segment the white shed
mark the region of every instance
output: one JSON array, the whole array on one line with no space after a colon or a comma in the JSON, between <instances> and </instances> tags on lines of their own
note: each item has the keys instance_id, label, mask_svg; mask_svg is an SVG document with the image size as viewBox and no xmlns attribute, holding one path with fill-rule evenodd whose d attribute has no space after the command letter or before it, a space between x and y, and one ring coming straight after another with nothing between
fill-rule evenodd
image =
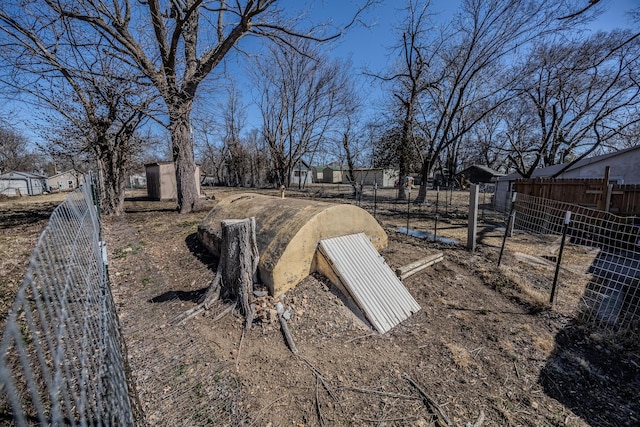
<instances>
[{"instance_id":1,"label":"white shed","mask_svg":"<svg viewBox=\"0 0 640 427\"><path fill-rule=\"evenodd\" d=\"M375 183L380 187L393 187L399 175L398 170L378 168L361 168L357 169L354 169L354 179L357 184L368 185L372 185ZM348 183L348 173L344 172L343 175L343 183Z\"/></svg>"}]
</instances>

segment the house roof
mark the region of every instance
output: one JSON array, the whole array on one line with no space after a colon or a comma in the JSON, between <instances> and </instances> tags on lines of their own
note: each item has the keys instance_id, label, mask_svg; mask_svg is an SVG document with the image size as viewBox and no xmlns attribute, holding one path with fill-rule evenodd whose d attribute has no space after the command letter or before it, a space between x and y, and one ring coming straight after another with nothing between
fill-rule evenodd
<instances>
[{"instance_id":1,"label":"house roof","mask_svg":"<svg viewBox=\"0 0 640 427\"><path fill-rule=\"evenodd\" d=\"M11 171L4 174L0 175L0 179L18 179L22 178L23 179L27 178L38 179L46 179L46 177L45 176L27 172L15 171Z\"/></svg>"},{"instance_id":2,"label":"house roof","mask_svg":"<svg viewBox=\"0 0 640 427\"><path fill-rule=\"evenodd\" d=\"M57 177L69 174L79 175L77 176L84 175L81 173L74 169L72 169L52 175L48 177L46 178L48 179L52 179Z\"/></svg>"},{"instance_id":3,"label":"house roof","mask_svg":"<svg viewBox=\"0 0 640 427\"><path fill-rule=\"evenodd\" d=\"M574 170L579 169L585 166L600 162L638 150L640 150L640 145L602 155L589 157L582 159L569 167L563 172L568 172ZM541 178L553 176L562 170L566 166L572 162L566 162L564 163L550 166L536 169L532 173L531 178ZM503 177L503 179L512 180L522 178L522 175L516 172Z\"/></svg>"},{"instance_id":4,"label":"house roof","mask_svg":"<svg viewBox=\"0 0 640 427\"><path fill-rule=\"evenodd\" d=\"M471 169L478 169L484 172L494 176L504 176L504 174L497 171L487 166L474 164L468 167L459 173L463 173Z\"/></svg>"}]
</instances>

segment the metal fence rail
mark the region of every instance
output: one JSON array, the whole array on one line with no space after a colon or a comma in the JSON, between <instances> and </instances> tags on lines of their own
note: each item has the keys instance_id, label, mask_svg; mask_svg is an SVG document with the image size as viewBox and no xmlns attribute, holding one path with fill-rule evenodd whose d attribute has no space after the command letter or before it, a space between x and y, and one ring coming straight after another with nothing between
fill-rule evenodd
<instances>
[{"instance_id":1,"label":"metal fence rail","mask_svg":"<svg viewBox=\"0 0 640 427\"><path fill-rule=\"evenodd\" d=\"M575 289L574 309L582 319L606 328L626 328L637 329L640 322L640 223L637 217L620 217L606 212L533 196L518 194L514 207L515 215L514 229L516 233L508 245L517 246L519 231L538 238L541 248L537 253L557 263L557 269L564 268L564 283L559 283L559 292L569 293L569 282L581 286ZM566 228L566 249L558 240L564 231L564 223L569 211L570 219ZM529 247L535 247L534 243L528 242ZM563 261L563 251L568 258ZM549 269L550 277L553 270Z\"/></svg>"},{"instance_id":2,"label":"metal fence rail","mask_svg":"<svg viewBox=\"0 0 640 427\"><path fill-rule=\"evenodd\" d=\"M27 272L7 321L0 348L0 418L15 425L133 425L134 421L123 356L123 347L115 309L109 286L104 246L100 238L100 224L97 209L93 202L92 186L89 182L69 195L54 211L31 256Z\"/></svg>"}]
</instances>

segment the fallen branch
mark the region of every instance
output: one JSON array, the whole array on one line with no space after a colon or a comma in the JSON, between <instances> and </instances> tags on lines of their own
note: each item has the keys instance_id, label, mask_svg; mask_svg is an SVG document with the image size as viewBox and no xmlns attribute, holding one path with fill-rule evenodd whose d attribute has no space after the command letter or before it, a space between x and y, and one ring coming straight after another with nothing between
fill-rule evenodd
<instances>
[{"instance_id":1,"label":"fallen branch","mask_svg":"<svg viewBox=\"0 0 640 427\"><path fill-rule=\"evenodd\" d=\"M443 261L443 253L441 252L424 258L397 269L396 270L396 275L402 280L423 270L428 267L437 263Z\"/></svg>"},{"instance_id":2,"label":"fallen branch","mask_svg":"<svg viewBox=\"0 0 640 427\"><path fill-rule=\"evenodd\" d=\"M316 376L316 386L315 393L316 407L319 423L320 426L324 425L324 421L320 404L319 395L319 386L320 380L317 374Z\"/></svg>"},{"instance_id":3,"label":"fallen branch","mask_svg":"<svg viewBox=\"0 0 640 427\"><path fill-rule=\"evenodd\" d=\"M287 321L284 317L284 307L279 301L276 305L276 309L282 330L286 340L288 346L294 355L297 355L298 351L296 347L292 336L288 327Z\"/></svg>"},{"instance_id":4,"label":"fallen branch","mask_svg":"<svg viewBox=\"0 0 640 427\"><path fill-rule=\"evenodd\" d=\"M332 399L337 402L340 403L333 393L333 392L326 382L323 374L307 359L302 356L297 356L306 363L311 369L316 376L321 382L323 386Z\"/></svg>"},{"instance_id":5,"label":"fallen branch","mask_svg":"<svg viewBox=\"0 0 640 427\"><path fill-rule=\"evenodd\" d=\"M422 397L427 406L436 416L436 425L445 426L453 426L452 422L449 419L446 414L440 406L427 394L425 390L406 373L403 373L404 377L407 379L410 384L416 388Z\"/></svg>"},{"instance_id":6,"label":"fallen branch","mask_svg":"<svg viewBox=\"0 0 640 427\"><path fill-rule=\"evenodd\" d=\"M379 334L380 333L374 332L361 336L355 337L346 341L345 344L348 343L358 340L374 336L378 336Z\"/></svg>"},{"instance_id":7,"label":"fallen branch","mask_svg":"<svg viewBox=\"0 0 640 427\"><path fill-rule=\"evenodd\" d=\"M384 423L393 422L404 421L402 422L411 421L415 421L419 418L415 416L409 416L405 417L389 418L373 419L361 417L356 417L359 419L366 422L380 424Z\"/></svg>"},{"instance_id":8,"label":"fallen branch","mask_svg":"<svg viewBox=\"0 0 640 427\"><path fill-rule=\"evenodd\" d=\"M485 414L484 411L481 410L479 415L475 422L474 421L473 425L468 424L468 426L473 427L481 427L483 423L485 418Z\"/></svg>"},{"instance_id":9,"label":"fallen branch","mask_svg":"<svg viewBox=\"0 0 640 427\"><path fill-rule=\"evenodd\" d=\"M245 334L245 332L247 328L245 327L243 327L242 332L237 351L236 362L236 372L239 372L239 360L241 352L241 349Z\"/></svg>"},{"instance_id":10,"label":"fallen branch","mask_svg":"<svg viewBox=\"0 0 640 427\"><path fill-rule=\"evenodd\" d=\"M354 387L341 387L342 390L346 390L366 394L373 394L388 397L400 399L413 400L421 400L421 398L415 396L398 394L394 393L384 392L376 390Z\"/></svg>"},{"instance_id":11,"label":"fallen branch","mask_svg":"<svg viewBox=\"0 0 640 427\"><path fill-rule=\"evenodd\" d=\"M289 394L283 394L276 399L259 410L252 418L254 420L250 425L250 426L254 426L257 421L255 420L257 420L276 403L286 397L289 397Z\"/></svg>"},{"instance_id":12,"label":"fallen branch","mask_svg":"<svg viewBox=\"0 0 640 427\"><path fill-rule=\"evenodd\" d=\"M235 307L237 305L233 304L230 304L229 306L222 311L215 317L212 320L212 322L215 322L221 319L231 312Z\"/></svg>"}]
</instances>

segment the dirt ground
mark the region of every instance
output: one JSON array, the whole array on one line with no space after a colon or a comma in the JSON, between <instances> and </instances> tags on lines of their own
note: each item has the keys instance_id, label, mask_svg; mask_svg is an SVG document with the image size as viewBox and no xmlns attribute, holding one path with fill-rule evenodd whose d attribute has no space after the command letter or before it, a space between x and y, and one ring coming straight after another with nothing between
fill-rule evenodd
<instances>
[{"instance_id":1,"label":"dirt ground","mask_svg":"<svg viewBox=\"0 0 640 427\"><path fill-rule=\"evenodd\" d=\"M28 264L28 260L37 242L39 236L46 226L51 213L60 202L66 197L66 192L29 197L10 198L0 195L0 314L0 326L3 325Z\"/></svg>"},{"instance_id":2,"label":"dirt ground","mask_svg":"<svg viewBox=\"0 0 640 427\"><path fill-rule=\"evenodd\" d=\"M289 326L299 353L294 356L285 343L270 296L256 298L258 316L252 328L243 334L242 319L221 302L208 311L182 324L174 324L175 317L194 306L214 275L216 262L198 242L195 233L199 222L217 201L209 199L203 212L185 215L175 213L175 203L146 201L141 192L129 194L124 217L105 219L104 226L110 258L110 277L134 381L146 424L161 426L242 425L269 426L420 426L451 425L606 426L640 425L640 355L637 340L601 333L573 320L572 312L580 291L558 293L563 299L552 309L547 309L549 267L541 260L553 242L514 240L500 268L496 265L502 238L501 219L486 213L480 229L478 250L473 254L458 246L395 232L406 225L409 210L409 227L465 242L468 193L453 193L450 205L441 202L445 195L429 194L430 206L393 203L393 192L369 194L362 200L351 199L348 188L316 187L304 192L288 191L288 197L312 197L334 202L356 203L375 215L389 235L389 245L382 254L392 269L441 251L445 260L403 281L423 309L383 336L375 332L357 316L347 300L324 278L314 274L281 299L291 315ZM35 209L34 222L23 208L0 203L3 230L0 253L16 253L13 264L2 264L2 282L16 287L26 263L26 245L34 244L50 205ZM583 278L576 276L585 255L577 252L560 276L565 289L578 289ZM220 200L229 189L207 189L208 195Z\"/></svg>"}]
</instances>

